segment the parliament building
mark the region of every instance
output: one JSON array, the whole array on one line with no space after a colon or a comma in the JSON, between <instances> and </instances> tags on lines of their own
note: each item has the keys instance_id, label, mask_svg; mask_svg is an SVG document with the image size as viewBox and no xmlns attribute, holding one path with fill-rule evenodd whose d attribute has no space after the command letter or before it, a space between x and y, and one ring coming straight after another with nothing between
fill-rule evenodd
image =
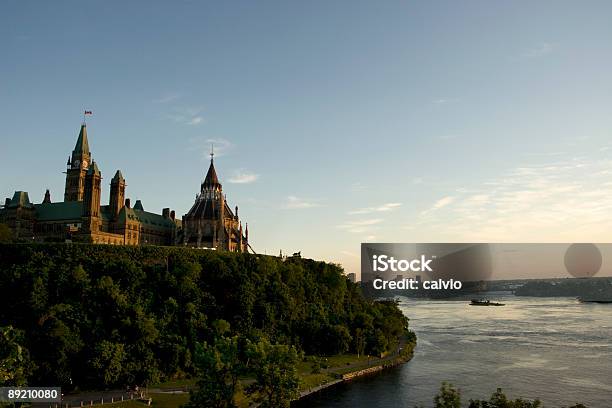
<instances>
[{"instance_id":1,"label":"parliament building","mask_svg":"<svg viewBox=\"0 0 612 408\"><path fill-rule=\"evenodd\" d=\"M4 206L0 207L0 223L7 224L16 239L43 242L84 242L119 245L177 245L240 252L247 252L250 247L248 243L248 226L243 230L236 205L234 212L228 205L215 169L212 154L209 168L191 209L179 220L169 208L163 208L161 214L146 211L139 199L132 206L130 199L126 197L126 182L120 170L116 171L110 182L110 196L108 205L101 204L102 175L97 163L93 159L90 151L86 124L82 123L75 147L68 159L63 202L52 202L49 189L40 204L32 203L26 191L16 191L12 198L6 198Z\"/></svg>"}]
</instances>

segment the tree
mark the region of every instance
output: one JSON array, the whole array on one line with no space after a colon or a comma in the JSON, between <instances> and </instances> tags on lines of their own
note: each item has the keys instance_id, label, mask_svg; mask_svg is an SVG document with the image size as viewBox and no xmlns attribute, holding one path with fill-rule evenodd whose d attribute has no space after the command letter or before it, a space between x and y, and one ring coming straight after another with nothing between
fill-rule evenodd
<instances>
[{"instance_id":1,"label":"tree","mask_svg":"<svg viewBox=\"0 0 612 408\"><path fill-rule=\"evenodd\" d=\"M455 388L450 384L443 382L440 388L439 392L434 398L434 408L461 408L461 395L460 390Z\"/></svg>"},{"instance_id":2,"label":"tree","mask_svg":"<svg viewBox=\"0 0 612 408\"><path fill-rule=\"evenodd\" d=\"M299 396L298 386L299 382L296 366L299 360L299 357L295 347L284 345L273 345L267 340L262 340L257 343L250 343L248 351L248 355L252 362L252 366L256 381L249 389L249 393L254 395L262 408L288 408L291 401Z\"/></svg>"},{"instance_id":3,"label":"tree","mask_svg":"<svg viewBox=\"0 0 612 408\"><path fill-rule=\"evenodd\" d=\"M106 386L117 385L120 381L122 376L124 360L126 359L125 348L124 344L114 343L107 341L101 341L95 348L95 355L91 361L91 367L94 369L102 383Z\"/></svg>"},{"instance_id":4,"label":"tree","mask_svg":"<svg viewBox=\"0 0 612 408\"><path fill-rule=\"evenodd\" d=\"M489 401L470 400L469 408L537 408L541 407L541 402L538 400L532 401L524 400L520 398L513 400L509 400L507 396L503 392L501 388L498 388L492 395Z\"/></svg>"},{"instance_id":5,"label":"tree","mask_svg":"<svg viewBox=\"0 0 612 408\"><path fill-rule=\"evenodd\" d=\"M358 327L355 331L355 337L354 335L355 343L355 350L357 353L358 359L364 353L366 345L366 340L365 335L362 329Z\"/></svg>"},{"instance_id":6,"label":"tree","mask_svg":"<svg viewBox=\"0 0 612 408\"><path fill-rule=\"evenodd\" d=\"M198 377L197 390L191 392L190 400L184 407L191 408L207 407L216 408L236 408L234 397L240 386L239 377L244 371L244 365L240 359L238 336L230 338L218 337L213 346L203 343L198 346L195 356L195 363Z\"/></svg>"},{"instance_id":7,"label":"tree","mask_svg":"<svg viewBox=\"0 0 612 408\"><path fill-rule=\"evenodd\" d=\"M27 378L30 373L32 366L30 360L29 353L27 349L21 345L23 341L23 335L21 331L17 330L10 326L6 327L0 327L0 386L23 386L27 384Z\"/></svg>"}]
</instances>

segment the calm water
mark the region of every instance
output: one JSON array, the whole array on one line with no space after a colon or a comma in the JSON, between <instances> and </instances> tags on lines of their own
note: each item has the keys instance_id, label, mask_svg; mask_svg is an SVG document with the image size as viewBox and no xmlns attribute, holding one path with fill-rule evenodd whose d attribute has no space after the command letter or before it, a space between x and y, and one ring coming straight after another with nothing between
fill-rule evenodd
<instances>
[{"instance_id":1,"label":"calm water","mask_svg":"<svg viewBox=\"0 0 612 408\"><path fill-rule=\"evenodd\" d=\"M331 389L299 404L299 407L411 407L422 404L429 407L442 381L450 382L461 388L464 399L489 397L498 386L513 397L540 398L548 408L583 402L590 407L612 407L612 305L580 304L569 298L524 298L505 295L490 297L507 303L504 307L470 307L466 301L436 301L401 298L401 308L411 320L411 327L418 335L418 344L413 360L406 364L377 375Z\"/></svg>"}]
</instances>

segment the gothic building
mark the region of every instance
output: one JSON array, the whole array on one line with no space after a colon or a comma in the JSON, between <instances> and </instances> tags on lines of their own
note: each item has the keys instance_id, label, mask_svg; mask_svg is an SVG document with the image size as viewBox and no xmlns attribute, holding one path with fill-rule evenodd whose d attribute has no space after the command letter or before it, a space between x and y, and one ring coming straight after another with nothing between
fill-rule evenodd
<instances>
[{"instance_id":1,"label":"gothic building","mask_svg":"<svg viewBox=\"0 0 612 408\"><path fill-rule=\"evenodd\" d=\"M182 238L184 245L195 247L203 247L224 249L229 251L248 252L248 224L244 231L238 216L238 206L235 207L235 214L230 208L222 191L222 187L215 170L213 153L211 153L211 162L205 178L200 187L200 192L196 197L195 202L187 214L183 216L182 225Z\"/></svg>"},{"instance_id":2,"label":"gothic building","mask_svg":"<svg viewBox=\"0 0 612 408\"><path fill-rule=\"evenodd\" d=\"M195 204L181 222L169 208L164 208L160 214L145 211L141 201L137 200L132 208L130 199L126 197L126 181L118 169L110 182L109 205L101 205L102 174L90 151L86 123L82 124L75 147L68 159L63 202L52 202L49 190L45 192L43 201L39 204L32 203L27 192L16 190L12 198L6 198L4 206L0 208L0 222L8 225L16 239L21 240L67 242L74 241L121 245L182 245L201 248L246 252L248 248L248 230L243 234L237 207L235 215L228 207L211 158L211 164Z\"/></svg>"}]
</instances>

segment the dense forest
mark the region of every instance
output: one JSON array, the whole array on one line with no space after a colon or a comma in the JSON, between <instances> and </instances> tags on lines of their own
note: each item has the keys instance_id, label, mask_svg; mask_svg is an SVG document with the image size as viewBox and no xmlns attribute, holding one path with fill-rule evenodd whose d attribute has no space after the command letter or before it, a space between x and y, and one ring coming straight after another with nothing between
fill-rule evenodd
<instances>
[{"instance_id":1,"label":"dense forest","mask_svg":"<svg viewBox=\"0 0 612 408\"><path fill-rule=\"evenodd\" d=\"M189 375L194 372L195 352L201 344L212 343L220 327L230 336L292 346L300 352L312 355L329 355L350 352L380 354L397 347L399 337L406 333L408 322L394 302L376 302L365 298L357 285L347 281L340 266L301 258L280 259L275 257L170 247L135 247L77 244L2 244L0 248L0 335L1 385L16 384L59 385L66 387L97 388L149 383Z\"/></svg>"}]
</instances>

